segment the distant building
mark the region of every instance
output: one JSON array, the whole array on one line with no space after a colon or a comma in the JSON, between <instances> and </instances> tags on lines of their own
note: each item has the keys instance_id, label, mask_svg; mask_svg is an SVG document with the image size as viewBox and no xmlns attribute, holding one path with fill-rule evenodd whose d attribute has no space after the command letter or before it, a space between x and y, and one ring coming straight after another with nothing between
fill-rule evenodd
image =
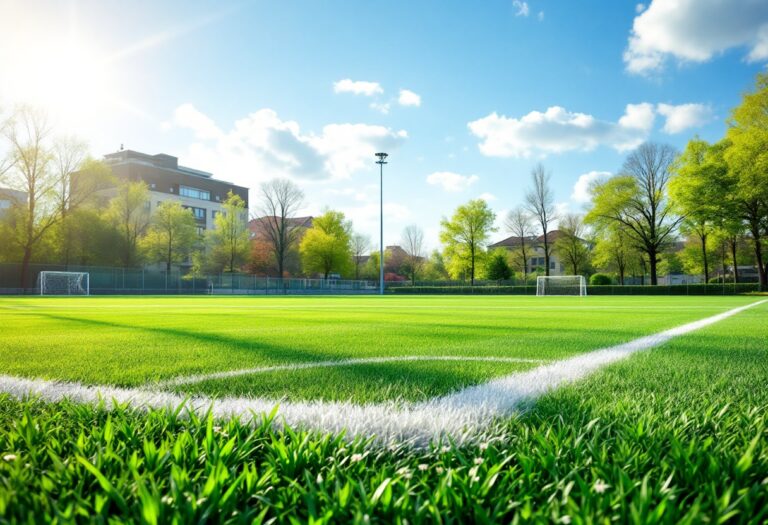
<instances>
[{"instance_id":1,"label":"distant building","mask_svg":"<svg viewBox=\"0 0 768 525\"><path fill-rule=\"evenodd\" d=\"M271 223L275 225L280 218L272 216L256 217L249 221L250 239L253 241L264 241L269 242L270 238L268 232L268 225ZM312 227L313 221L313 216L305 216L307 217L286 218L286 222L289 228L299 228L299 237L302 237L305 232Z\"/></svg>"},{"instance_id":2,"label":"distant building","mask_svg":"<svg viewBox=\"0 0 768 525\"><path fill-rule=\"evenodd\" d=\"M27 194L26 192L0 187L0 216L4 215L9 209L15 205L22 205L27 203Z\"/></svg>"},{"instance_id":3,"label":"distant building","mask_svg":"<svg viewBox=\"0 0 768 525\"><path fill-rule=\"evenodd\" d=\"M213 228L215 216L223 211L222 205L230 191L242 198L247 210L248 204L248 188L213 178L211 173L178 165L178 158L167 154L159 154L151 155L130 150L123 150L103 156L104 160L110 167L114 176L119 180L128 181L144 181L150 190L150 200L147 206L151 214L161 203L170 200L180 202L183 207L191 210L197 222L198 232L202 234L204 230Z\"/></svg>"},{"instance_id":4,"label":"distant building","mask_svg":"<svg viewBox=\"0 0 768 525\"><path fill-rule=\"evenodd\" d=\"M534 272L538 270L544 272L546 265L544 246L544 238L542 234L541 236L530 236L525 239L526 250L530 255L527 260L528 266L528 272ZM502 240L489 246L489 249L504 248L511 252L517 251L520 247L522 243L522 238L513 236ZM565 275L569 274L568 267L562 262L553 250L550 257L550 275L554 276ZM548 233L548 242L551 250L556 240L564 234L558 230L553 230Z\"/></svg>"}]
</instances>

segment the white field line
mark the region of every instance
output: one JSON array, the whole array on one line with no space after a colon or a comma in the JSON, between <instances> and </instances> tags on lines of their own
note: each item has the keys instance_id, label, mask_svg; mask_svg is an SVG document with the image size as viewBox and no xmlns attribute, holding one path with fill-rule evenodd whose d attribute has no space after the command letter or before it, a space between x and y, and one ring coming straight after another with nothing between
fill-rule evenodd
<instances>
[{"instance_id":1,"label":"white field line","mask_svg":"<svg viewBox=\"0 0 768 525\"><path fill-rule=\"evenodd\" d=\"M635 353L661 345L673 338L705 327L768 301L762 300L738 308L619 345L598 350L542 366L532 370L513 374L445 396L414 404L396 405L392 402L361 405L348 402L326 402L322 401L284 402L279 405L273 424L278 427L283 424L334 433L345 431L347 436L374 437L378 443L408 442L416 446L424 446L434 440L450 438L459 443L471 442L479 437L499 417L512 414L524 402L532 400L560 386L580 379L606 365L623 359ZM184 403L189 410L203 413L210 410L216 418L241 417L244 421L272 412L276 401L257 398L234 398L212 399L204 397L185 398L173 393L140 389L88 386L72 383L27 379L10 376L0 376L0 390L20 399L32 395L47 401L56 401L66 398L75 402L95 404L104 399L132 405L146 410L162 408L173 409Z\"/></svg>"},{"instance_id":2,"label":"white field line","mask_svg":"<svg viewBox=\"0 0 768 525\"><path fill-rule=\"evenodd\" d=\"M210 380L224 379L248 375L281 371L293 371L316 368L348 366L397 362L442 361L461 361L519 363L544 363L548 360L540 359L505 357L459 356L394 356L390 357L355 358L299 363L258 367L184 376L154 383L147 386L158 388L165 388L202 382Z\"/></svg>"}]
</instances>

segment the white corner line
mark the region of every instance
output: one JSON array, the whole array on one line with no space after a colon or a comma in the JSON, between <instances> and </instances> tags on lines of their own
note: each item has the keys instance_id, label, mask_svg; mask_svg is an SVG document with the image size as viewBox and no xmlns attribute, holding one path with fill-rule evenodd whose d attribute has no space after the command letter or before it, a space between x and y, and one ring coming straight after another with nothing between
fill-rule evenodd
<instances>
[{"instance_id":1,"label":"white corner line","mask_svg":"<svg viewBox=\"0 0 768 525\"><path fill-rule=\"evenodd\" d=\"M725 312L622 344L597 350L541 366L529 371L512 374L444 396L419 403L400 403L388 402L362 405L349 402L308 401L279 403L273 425L279 427L284 424L323 432L342 433L349 437L373 437L378 444L406 442L416 446L426 446L433 441L449 438L460 444L478 440L496 418L513 414L523 403L537 398L558 387L583 378L602 367L625 358L637 352L656 347L674 338L710 325L768 301L761 300ZM0 391L20 399L35 396L45 401L54 402L64 399L79 403L96 404L105 399L143 409L174 409L185 403L186 409L200 413L210 412L217 418L239 417L246 421L272 412L277 401L260 398L231 398L185 397L177 394L155 390L95 386L0 375Z\"/></svg>"}]
</instances>

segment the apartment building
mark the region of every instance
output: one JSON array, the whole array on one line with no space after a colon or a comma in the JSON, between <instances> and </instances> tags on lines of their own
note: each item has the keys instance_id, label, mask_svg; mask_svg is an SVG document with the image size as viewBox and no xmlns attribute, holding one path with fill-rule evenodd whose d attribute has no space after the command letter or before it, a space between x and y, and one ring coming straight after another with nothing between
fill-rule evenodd
<instances>
[{"instance_id":1,"label":"apartment building","mask_svg":"<svg viewBox=\"0 0 768 525\"><path fill-rule=\"evenodd\" d=\"M222 211L222 204L230 191L242 198L248 208L248 188L213 178L211 173L179 165L177 157L161 153L152 155L130 150L121 150L104 156L104 160L110 167L114 176L119 180L144 181L150 189L150 202L146 205L151 214L162 202L172 200L180 202L183 207L191 210L197 222L198 232L202 234L207 229L213 228L215 216Z\"/></svg>"},{"instance_id":2,"label":"apartment building","mask_svg":"<svg viewBox=\"0 0 768 525\"><path fill-rule=\"evenodd\" d=\"M24 205L27 201L27 194L26 192L0 187L0 216L4 215L9 209L15 205Z\"/></svg>"}]
</instances>

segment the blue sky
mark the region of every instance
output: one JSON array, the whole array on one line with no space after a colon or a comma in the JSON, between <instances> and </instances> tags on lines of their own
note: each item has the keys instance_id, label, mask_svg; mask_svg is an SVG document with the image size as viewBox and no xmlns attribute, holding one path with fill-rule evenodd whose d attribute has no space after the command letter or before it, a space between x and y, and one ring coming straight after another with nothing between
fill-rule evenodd
<instances>
[{"instance_id":1,"label":"blue sky","mask_svg":"<svg viewBox=\"0 0 768 525\"><path fill-rule=\"evenodd\" d=\"M372 153L380 148L391 153L385 172L385 243L396 243L404 226L413 223L423 226L430 247L436 246L440 218L471 198L483 195L500 217L522 201L531 168L539 161L550 170L560 210L580 211L583 205L573 187L585 173L618 171L627 152L644 140L667 142L681 149L694 134L714 141L722 135L729 112L768 62L768 1L657 0L641 5L634 2L528 0L384 2L335 1L220 2L2 1L0 10L0 109L27 100L48 107L59 131L82 136L96 156L124 147L150 153L163 152L178 156L181 163L256 189L261 182L277 175L294 179L306 192L306 213L315 213L328 206L346 211L358 230L378 238L378 178Z\"/></svg>"}]
</instances>

